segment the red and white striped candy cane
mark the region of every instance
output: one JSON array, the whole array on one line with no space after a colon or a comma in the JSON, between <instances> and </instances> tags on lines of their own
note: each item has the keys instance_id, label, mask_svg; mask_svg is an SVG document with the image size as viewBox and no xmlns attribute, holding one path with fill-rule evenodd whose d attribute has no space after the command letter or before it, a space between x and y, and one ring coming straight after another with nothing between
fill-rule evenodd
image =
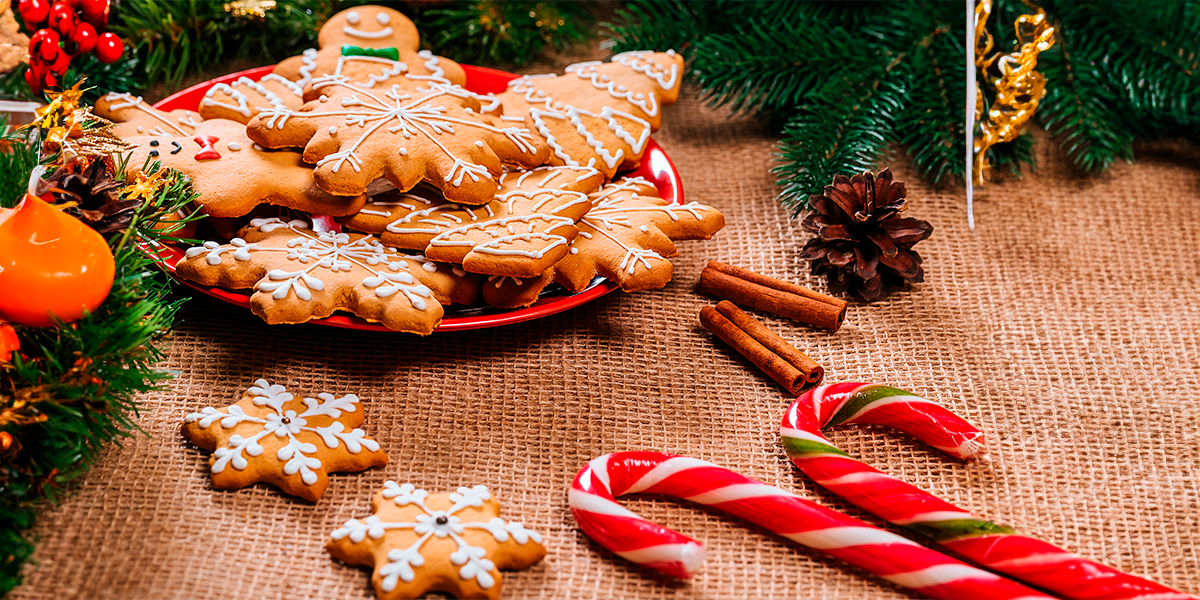
<instances>
[{"instance_id":1,"label":"red and white striped candy cane","mask_svg":"<svg viewBox=\"0 0 1200 600\"><path fill-rule=\"evenodd\" d=\"M843 453L820 434L822 428L851 423L883 425L904 431L949 454L968 459L983 452L983 433L940 405L898 389L868 383L843 383L818 387L798 397L787 410L780 431L787 454L802 471L823 487L893 524L905 526L931 538L953 552L994 571L1073 600L1181 600L1198 598L1084 558L1043 541L1016 533L1012 528L984 520L927 492L881 472Z\"/></svg>"},{"instance_id":2,"label":"red and white striped candy cane","mask_svg":"<svg viewBox=\"0 0 1200 600\"><path fill-rule=\"evenodd\" d=\"M1022 585L968 565L902 537L706 461L656 452L621 452L597 457L578 473L569 491L569 505L580 528L591 538L622 557L675 577L688 578L705 558L704 548L698 541L646 520L616 503L614 496L635 493L663 494L710 506L761 526L808 547L817 549L863 568L895 584L915 590L923 597L981 600L1050 598Z\"/></svg>"}]
</instances>

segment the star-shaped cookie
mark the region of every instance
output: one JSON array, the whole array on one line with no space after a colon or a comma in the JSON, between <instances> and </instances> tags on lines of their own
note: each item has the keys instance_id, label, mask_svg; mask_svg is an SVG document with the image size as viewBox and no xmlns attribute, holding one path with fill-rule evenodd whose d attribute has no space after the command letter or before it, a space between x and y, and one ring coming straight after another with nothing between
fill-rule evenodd
<instances>
[{"instance_id":1,"label":"star-shaped cookie","mask_svg":"<svg viewBox=\"0 0 1200 600\"><path fill-rule=\"evenodd\" d=\"M154 108L139 96L134 96L128 92L122 93L110 92L96 101L94 113L117 124L112 130L118 137L125 138L137 136L189 136L194 134L196 129L204 119L197 112L179 109L167 112Z\"/></svg>"},{"instance_id":2,"label":"star-shaped cookie","mask_svg":"<svg viewBox=\"0 0 1200 600\"><path fill-rule=\"evenodd\" d=\"M155 161L189 175L200 197L197 202L204 214L219 218L244 216L261 204L272 204L316 214L338 216L357 213L366 200L366 195L336 196L325 191L316 185L312 167L303 163L300 153L289 151L267 151L258 146L248 137L242 124L225 120L209 120L202 123L197 135L132 137L125 140L136 145L127 164L130 171L135 171Z\"/></svg>"},{"instance_id":3,"label":"star-shaped cookie","mask_svg":"<svg viewBox=\"0 0 1200 600\"><path fill-rule=\"evenodd\" d=\"M499 503L485 486L461 487L449 494L431 494L410 484L399 485L388 480L373 500L373 515L362 520L351 519L333 533L325 548L333 557L350 564L373 567L372 583L380 600L414 599L432 591L447 592L457 597L496 600L500 596L502 580L498 569L523 569L541 560L545 554L541 535L517 523L499 518Z\"/></svg>"},{"instance_id":4,"label":"star-shaped cookie","mask_svg":"<svg viewBox=\"0 0 1200 600\"><path fill-rule=\"evenodd\" d=\"M385 245L422 251L429 259L460 264L469 272L516 277L535 277L567 255L569 245L577 233L575 223L591 209L590 193L596 191L603 182L603 176L594 168L561 166L503 173L494 199L480 207L465 206L442 199L431 200L420 196L404 198L395 193L373 196L371 208L338 221L356 230L378 234Z\"/></svg>"},{"instance_id":5,"label":"star-shaped cookie","mask_svg":"<svg viewBox=\"0 0 1200 600\"><path fill-rule=\"evenodd\" d=\"M528 128L501 124L496 119L481 115L478 96L457 86L427 81L408 90L396 85L385 91L364 89L351 84L331 81L321 86L321 99L306 104L298 111L271 108L258 114L247 126L248 137L268 148L304 147L304 161L317 165L314 175L320 188L337 195L360 194L379 177L387 177L400 191L408 191L424 180L432 184L453 202L476 205L492 200L504 162L531 168L541 165L547 154L547 147L536 145Z\"/></svg>"},{"instance_id":6,"label":"star-shaped cookie","mask_svg":"<svg viewBox=\"0 0 1200 600\"><path fill-rule=\"evenodd\" d=\"M592 208L577 224L579 235L572 241L568 254L553 266L550 273L534 279L493 278L483 285L484 300L497 307L512 308L533 303L542 289L553 279L573 293L581 292L598 275L618 283L625 292L633 292L662 287L671 280L673 269L668 258L679 254L672 240L709 239L724 226L724 216L712 207L695 202L679 205L659 198L655 187L642 177L618 179L591 195Z\"/></svg>"},{"instance_id":7,"label":"star-shaped cookie","mask_svg":"<svg viewBox=\"0 0 1200 600\"><path fill-rule=\"evenodd\" d=\"M213 488L234 489L265 481L288 493L316 503L328 486L328 472L353 472L387 465L387 457L376 442L357 427L365 420L357 396L350 394L340 397L324 392L316 398L296 398L281 385L273 385L260 378L246 391L238 402L221 409L208 407L186 416L181 432L189 441L213 453L209 461Z\"/></svg>"},{"instance_id":8,"label":"star-shaped cookie","mask_svg":"<svg viewBox=\"0 0 1200 600\"><path fill-rule=\"evenodd\" d=\"M475 278L451 266L434 263L419 255L404 255L382 245L376 238L368 235L313 231L304 220L256 219L227 245L211 241L188 250L175 268L177 276L205 285L256 290L249 301L253 312L271 324L296 323L329 316L336 310L345 310L373 322L378 322L391 329L426 335L435 330L443 315L443 304L474 302L479 289Z\"/></svg>"},{"instance_id":9,"label":"star-shaped cookie","mask_svg":"<svg viewBox=\"0 0 1200 600\"><path fill-rule=\"evenodd\" d=\"M569 66L564 74L527 75L511 81L507 90L496 96L503 108L504 120L518 120L528 116L533 122L533 130L552 150L550 164L594 166L610 178L618 171L634 167L641 157L650 134L661 126L661 106L676 102L679 92L684 59L675 53L628 52L615 56L610 63L588 62Z\"/></svg>"}]
</instances>

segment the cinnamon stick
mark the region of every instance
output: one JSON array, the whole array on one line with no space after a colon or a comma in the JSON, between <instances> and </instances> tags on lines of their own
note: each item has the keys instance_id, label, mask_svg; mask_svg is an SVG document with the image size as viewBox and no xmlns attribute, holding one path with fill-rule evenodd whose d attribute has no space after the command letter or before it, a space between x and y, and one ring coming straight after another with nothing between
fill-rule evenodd
<instances>
[{"instance_id":1,"label":"cinnamon stick","mask_svg":"<svg viewBox=\"0 0 1200 600\"><path fill-rule=\"evenodd\" d=\"M790 283L782 281L738 267L711 260L701 273L699 291L728 300L733 300L755 309L779 315L793 320L834 331L840 328L844 320L847 305L845 301Z\"/></svg>"},{"instance_id":2,"label":"cinnamon stick","mask_svg":"<svg viewBox=\"0 0 1200 600\"><path fill-rule=\"evenodd\" d=\"M764 372L794 395L800 394L803 390L821 383L824 373L823 368L788 342L729 301L722 301L715 306L704 307L700 313L700 320L704 326L752 362Z\"/></svg>"}]
</instances>

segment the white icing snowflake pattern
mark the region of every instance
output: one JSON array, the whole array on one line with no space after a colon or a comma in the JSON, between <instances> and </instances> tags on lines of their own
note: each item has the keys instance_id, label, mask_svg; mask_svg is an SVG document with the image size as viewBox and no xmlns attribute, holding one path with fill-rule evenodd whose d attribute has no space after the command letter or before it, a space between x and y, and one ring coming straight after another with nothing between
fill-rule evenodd
<instances>
[{"instance_id":1,"label":"white icing snowflake pattern","mask_svg":"<svg viewBox=\"0 0 1200 600\"><path fill-rule=\"evenodd\" d=\"M410 530L419 536L417 541L405 548L392 549L387 554L388 563L378 569L382 578L381 589L385 592L395 591L398 581L411 582L417 577L414 569L425 565L426 559L421 552L422 545L432 537L444 538L448 537L456 543L458 549L449 556L451 563L459 567L458 574L463 581L474 580L481 589L490 589L497 583L491 572L496 569L485 548L473 546L461 536L466 529L478 529L487 531L499 542L505 542L510 538L522 546L532 540L539 544L543 537L538 533L524 528L522 524L495 517L485 522L464 522L456 513L467 507L480 507L492 496L485 486L460 487L448 496L453 505L447 510L436 510L428 508L425 503L429 493L410 484L399 485L393 481L386 481L382 495L400 507L412 505L420 508L424 514L417 515L414 522L386 522L373 515L363 520L352 519L330 534L334 541L346 538L357 545L368 538L375 540L383 538L389 530Z\"/></svg>"},{"instance_id":2,"label":"white icing snowflake pattern","mask_svg":"<svg viewBox=\"0 0 1200 600\"><path fill-rule=\"evenodd\" d=\"M267 272L267 278L256 285L256 290L270 293L275 300L282 300L292 293L298 298L305 301L311 300L313 292L325 289L325 281L313 273L323 268L334 273L351 271L355 265L367 271L360 283L373 290L378 297L387 298L399 292L404 294L415 309L425 310L433 291L419 282L408 270L406 259L427 263L422 256L399 254L384 245L374 236L363 236L353 240L348 233L312 232L306 222L299 220L285 222L277 218L251 220L251 225L266 233L285 227L297 234L282 247L262 246L258 243L249 243L240 238L233 238L228 245L210 241L201 246L190 248L186 253L187 259L206 254L206 262L211 265L220 265L223 254L230 253L236 261L250 261L252 252L271 252L286 253L287 259L298 263L296 270L273 269Z\"/></svg>"},{"instance_id":3,"label":"white icing snowflake pattern","mask_svg":"<svg viewBox=\"0 0 1200 600\"><path fill-rule=\"evenodd\" d=\"M284 405L295 398L284 386L271 384L264 379L259 379L247 392L256 406L266 406L273 410L262 417L248 415L236 404L228 407L228 412L222 412L212 407L205 407L200 412L187 415L185 421L205 429L216 423L227 430L243 423L254 423L262 426L262 430L248 437L235 434L228 439L228 445L217 448L214 452L215 460L210 467L213 474L222 473L228 465L238 470L246 470L250 458L261 456L265 448L258 442L269 434L288 440L276 453L276 459L285 462L283 472L288 475L299 473L303 482L311 486L319 479L316 471L322 468L322 462L314 455L317 451L317 445L299 438L303 431L315 434L327 448L335 449L342 445L352 454L357 454L365 448L375 453L380 448L377 442L365 436L365 431L356 428L347 432L343 423L336 420L342 412L351 413L358 411L358 398L353 393L338 398L328 393L319 393L317 399L304 398L305 411L298 413L292 409L284 410ZM329 417L335 420L327 426L310 427L309 422L313 417Z\"/></svg>"},{"instance_id":4,"label":"white icing snowflake pattern","mask_svg":"<svg viewBox=\"0 0 1200 600\"><path fill-rule=\"evenodd\" d=\"M453 161L453 166L443 179L447 182L459 187L466 176L475 182L492 177L486 167L461 158L452 152L439 138L442 133L454 133L456 125L479 128L503 135L524 153L537 154L532 135L527 129L516 127L499 128L480 122L447 115L450 107L431 102L441 97L475 98L479 97L459 86L432 80L425 81L426 86L410 91L393 84L389 90L380 95L341 80L331 79L314 85L314 90L329 87L343 87L353 92L339 100L342 110L293 111L288 109L272 108L261 112L267 128L282 128L290 118L319 118L335 115L345 116L345 125L363 130L354 141L341 150L318 160L317 166L333 162L332 171L336 173L344 165L348 164L356 171L360 171L363 162L357 151L367 138L383 127L389 125L387 132L408 138L419 134L430 140Z\"/></svg>"}]
</instances>

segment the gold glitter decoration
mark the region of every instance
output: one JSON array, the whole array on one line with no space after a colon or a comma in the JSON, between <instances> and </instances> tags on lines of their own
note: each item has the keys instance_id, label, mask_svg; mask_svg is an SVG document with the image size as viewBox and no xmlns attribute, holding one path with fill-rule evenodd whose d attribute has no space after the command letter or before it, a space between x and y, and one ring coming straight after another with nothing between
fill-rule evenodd
<instances>
[{"instance_id":1,"label":"gold glitter decoration","mask_svg":"<svg viewBox=\"0 0 1200 600\"><path fill-rule=\"evenodd\" d=\"M151 203L157 194L167 182L162 178L167 169L160 168L158 171L148 176L140 170L134 173L135 181L122 189L122 193L126 200L130 200L139 198Z\"/></svg>"},{"instance_id":2,"label":"gold glitter decoration","mask_svg":"<svg viewBox=\"0 0 1200 600\"><path fill-rule=\"evenodd\" d=\"M47 106L37 109L35 121L23 128L37 128L42 130L42 155L49 157L57 156L57 160L50 162L60 164L78 159L90 159L96 157L103 157L111 162L111 155L127 152L135 146L122 141L113 131L114 123L92 114L92 107L80 105L84 81L82 80L70 89L59 92L46 92L50 101Z\"/></svg>"},{"instance_id":3,"label":"gold glitter decoration","mask_svg":"<svg viewBox=\"0 0 1200 600\"><path fill-rule=\"evenodd\" d=\"M266 13L276 7L276 0L234 0L223 5L223 10L236 18L252 17L258 20L265 20Z\"/></svg>"},{"instance_id":4,"label":"gold glitter decoration","mask_svg":"<svg viewBox=\"0 0 1200 600\"><path fill-rule=\"evenodd\" d=\"M1044 10L1035 7L1036 13L1019 16L1014 25L1019 48L1011 54L996 53L988 56L993 48L993 40L986 27L992 8L992 0L981 0L976 7L975 31L976 65L981 78L995 89L995 98L985 116L983 112L985 103L982 91L977 88L975 118L979 128L974 141L974 171L980 185L984 182L986 171L990 168L985 151L994 144L1014 141L1022 127L1032 116L1045 93L1045 77L1035 70L1038 54L1054 45L1054 29L1047 21ZM999 72L999 77L991 78L987 71L994 66Z\"/></svg>"}]
</instances>

